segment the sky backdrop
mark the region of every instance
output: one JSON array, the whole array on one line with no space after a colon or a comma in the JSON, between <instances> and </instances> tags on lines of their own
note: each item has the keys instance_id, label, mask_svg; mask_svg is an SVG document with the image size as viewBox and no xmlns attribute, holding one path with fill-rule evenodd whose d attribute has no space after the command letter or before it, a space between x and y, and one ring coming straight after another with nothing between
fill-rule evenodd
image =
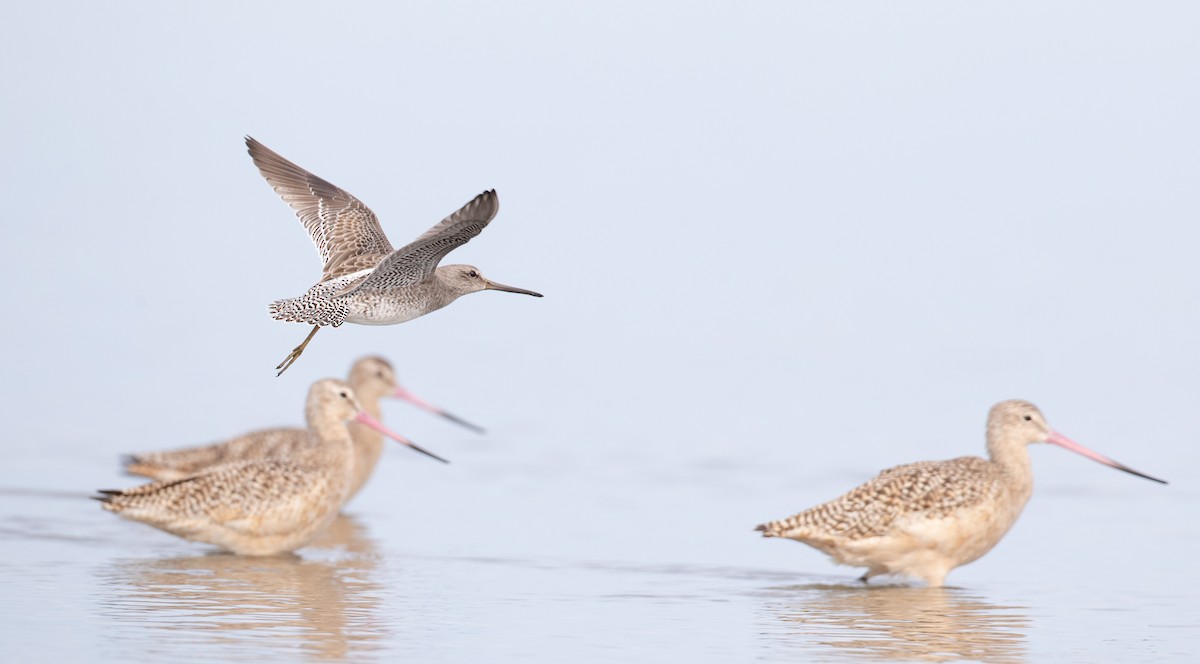
<instances>
[{"instance_id":1,"label":"sky backdrop","mask_svg":"<svg viewBox=\"0 0 1200 664\"><path fill-rule=\"evenodd\" d=\"M70 478L83 489L112 480L116 453L216 440L255 427L298 421L309 382L342 374L360 354L383 353L412 390L490 428L495 445L523 446L567 474L599 458L627 464L631 500L641 484L681 466L784 468L793 485L754 518L781 517L815 499L800 490L810 478L846 475L845 487L895 463L982 453L985 411L997 400L1020 397L1039 403L1055 428L1134 467L1176 482L1182 497L1199 464L1199 339L1200 11L1192 3L1040 2L970 3L552 3L128 3L52 2L12 5L0 30L0 75L5 103L0 136L8 322L0 332L5 445L25 456L94 454L100 477ZM403 326L324 330L282 379L272 369L309 329L269 319L268 302L301 293L319 277L319 264L301 225L256 172L242 145L247 134L360 198L376 212L394 245L402 245L486 188L498 189L501 213L485 232L446 261L474 263L491 279L543 292L544 300L485 291ZM1056 449L1033 452L1039 484L1145 492L1130 479ZM391 425L449 456L442 426L392 409ZM761 546L759 563L789 565L797 549Z\"/></svg>"}]
</instances>

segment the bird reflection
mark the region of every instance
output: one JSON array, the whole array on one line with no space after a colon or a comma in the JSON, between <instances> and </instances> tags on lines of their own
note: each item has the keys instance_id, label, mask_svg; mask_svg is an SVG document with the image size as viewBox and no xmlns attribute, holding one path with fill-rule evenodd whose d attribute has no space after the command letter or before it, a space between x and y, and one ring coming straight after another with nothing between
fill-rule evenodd
<instances>
[{"instance_id":1,"label":"bird reflection","mask_svg":"<svg viewBox=\"0 0 1200 664\"><path fill-rule=\"evenodd\" d=\"M766 634L778 637L773 645L784 651L801 651L810 655L861 657L865 659L939 661L972 660L995 662L1021 662L1026 656L1026 630L1031 623L1017 608L990 604L954 588L934 587L808 585L773 589L765 606L775 624Z\"/></svg>"},{"instance_id":2,"label":"bird reflection","mask_svg":"<svg viewBox=\"0 0 1200 664\"><path fill-rule=\"evenodd\" d=\"M293 657L301 653L314 660L360 659L378 649L387 636L379 615L380 585L372 580L377 564L374 541L365 536L362 526L343 514L305 553L308 559L293 555L255 558L221 553L177 558L121 561L101 574L108 589L102 608L107 617L135 629L163 630L152 637L167 653L175 647L199 649L212 659L260 659L281 654Z\"/></svg>"}]
</instances>

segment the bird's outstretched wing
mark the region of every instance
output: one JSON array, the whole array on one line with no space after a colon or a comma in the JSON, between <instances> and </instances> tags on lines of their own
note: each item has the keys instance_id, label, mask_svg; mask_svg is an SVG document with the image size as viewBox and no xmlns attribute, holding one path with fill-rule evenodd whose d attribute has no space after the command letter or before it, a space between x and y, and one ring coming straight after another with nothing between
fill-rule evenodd
<instances>
[{"instance_id":1,"label":"bird's outstretched wing","mask_svg":"<svg viewBox=\"0 0 1200 664\"><path fill-rule=\"evenodd\" d=\"M498 212L498 199L494 190L488 190L475 197L472 201L431 228L414 241L388 255L364 280L353 292L375 292L413 285L431 276L438 264L450 251L466 243L482 231Z\"/></svg>"},{"instance_id":2,"label":"bird's outstretched wing","mask_svg":"<svg viewBox=\"0 0 1200 664\"><path fill-rule=\"evenodd\" d=\"M354 196L291 162L251 137L245 137L248 151L261 174L288 205L293 208L313 241L323 263L322 281L372 267L393 250L374 213Z\"/></svg>"}]
</instances>

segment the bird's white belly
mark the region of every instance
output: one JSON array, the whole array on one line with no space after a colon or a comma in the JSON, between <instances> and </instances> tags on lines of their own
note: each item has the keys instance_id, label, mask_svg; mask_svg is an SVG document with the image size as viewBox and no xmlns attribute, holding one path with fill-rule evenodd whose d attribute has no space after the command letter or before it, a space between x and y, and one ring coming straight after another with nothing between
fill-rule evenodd
<instances>
[{"instance_id":1,"label":"bird's white belly","mask_svg":"<svg viewBox=\"0 0 1200 664\"><path fill-rule=\"evenodd\" d=\"M938 580L949 570L977 559L993 548L1015 521L1015 515L994 505L984 505L962 510L942 518L928 518L922 514L900 520L886 535L839 543L832 555L844 564L882 568L890 572Z\"/></svg>"},{"instance_id":2,"label":"bird's white belly","mask_svg":"<svg viewBox=\"0 0 1200 664\"><path fill-rule=\"evenodd\" d=\"M351 323L366 325L389 325L407 322L433 310L410 300L384 297L368 297L356 297L350 300L349 313L345 320Z\"/></svg>"}]
</instances>

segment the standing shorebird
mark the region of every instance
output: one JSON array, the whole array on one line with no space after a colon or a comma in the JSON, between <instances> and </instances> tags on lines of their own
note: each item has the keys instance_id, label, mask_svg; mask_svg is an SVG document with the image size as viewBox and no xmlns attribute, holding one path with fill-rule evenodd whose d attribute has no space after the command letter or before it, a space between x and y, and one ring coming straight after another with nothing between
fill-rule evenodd
<instances>
[{"instance_id":1,"label":"standing shorebird","mask_svg":"<svg viewBox=\"0 0 1200 664\"><path fill-rule=\"evenodd\" d=\"M790 517L758 526L764 537L784 537L803 542L831 556L836 563L868 568L861 581L880 574L904 574L924 579L930 586L941 586L948 571L975 560L987 553L1009 530L1032 494L1032 474L1027 445L1038 442L1052 443L1109 466L1160 483L1164 481L1139 472L1088 449L1052 430L1038 408L1027 401L1013 400L997 403L990 411L987 426L988 459L962 457L946 461L920 462L894 467L840 497Z\"/></svg>"},{"instance_id":2,"label":"standing shorebird","mask_svg":"<svg viewBox=\"0 0 1200 664\"><path fill-rule=\"evenodd\" d=\"M179 480L157 482L126 490L103 490L100 499L105 509L189 540L210 543L242 555L272 555L291 551L307 543L334 518L350 494L355 475L355 453L347 423L354 420L440 460L385 427L364 411L350 387L340 380L324 379L311 386L305 412L311 434L318 443L304 453L288 458L268 458L220 465Z\"/></svg>"},{"instance_id":3,"label":"standing shorebird","mask_svg":"<svg viewBox=\"0 0 1200 664\"><path fill-rule=\"evenodd\" d=\"M280 376L301 354L321 326L339 326L346 322L369 325L387 325L405 322L444 307L465 294L489 289L542 297L539 293L496 283L484 278L478 269L469 265L437 266L449 252L479 234L497 214L498 202L495 190L488 190L399 250L393 250L373 212L353 196L280 156L249 136L245 139L251 158L270 185L296 213L313 240L324 267L321 280L301 296L279 300L269 305L271 316L278 320L307 323L314 326L306 338L276 368Z\"/></svg>"},{"instance_id":4,"label":"standing shorebird","mask_svg":"<svg viewBox=\"0 0 1200 664\"><path fill-rule=\"evenodd\" d=\"M262 458L291 458L320 444L307 429L290 427L259 430L223 442L202 446L159 452L142 453L126 457L126 472L159 480L174 480L190 476L217 465ZM422 408L481 433L482 429L426 402L397 384L393 368L384 358L366 357L354 362L347 381L366 412L376 419L381 417L380 398L393 397L408 400ZM382 452L383 438L376 430L356 421L349 424L355 455L355 477L348 500L358 492L370 477Z\"/></svg>"}]
</instances>

